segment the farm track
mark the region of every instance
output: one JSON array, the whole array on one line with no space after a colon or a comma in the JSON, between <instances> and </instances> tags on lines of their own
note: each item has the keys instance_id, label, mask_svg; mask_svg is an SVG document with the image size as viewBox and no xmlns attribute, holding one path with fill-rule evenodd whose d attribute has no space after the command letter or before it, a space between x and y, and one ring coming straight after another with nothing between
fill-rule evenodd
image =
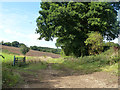
<instances>
[{"instance_id":1,"label":"farm track","mask_svg":"<svg viewBox=\"0 0 120 90\"><path fill-rule=\"evenodd\" d=\"M60 55L46 52L42 52L33 50L31 50L25 55L28 56L33 56L37 57L42 56L48 56L54 58L59 58L60 56ZM20 51L20 49L15 47L7 46L2 45L2 49L4 50L8 50L9 51L17 54L21 54Z\"/></svg>"},{"instance_id":2,"label":"farm track","mask_svg":"<svg viewBox=\"0 0 120 90\"><path fill-rule=\"evenodd\" d=\"M34 75L28 74L29 73L24 73L20 74L23 76L25 83L25 84L18 85L15 87L24 88L118 88L118 77L107 72L96 72L89 74L81 74L81 72L76 72L69 70L65 69L67 70L54 70L49 67L50 68L44 69L46 70L41 70L33 71L34 73Z\"/></svg>"}]
</instances>

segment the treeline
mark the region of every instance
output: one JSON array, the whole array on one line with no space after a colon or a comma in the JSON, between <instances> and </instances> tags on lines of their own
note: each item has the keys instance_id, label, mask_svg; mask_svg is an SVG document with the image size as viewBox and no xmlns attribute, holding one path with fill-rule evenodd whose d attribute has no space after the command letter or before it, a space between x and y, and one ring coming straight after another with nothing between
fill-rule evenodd
<instances>
[{"instance_id":1,"label":"treeline","mask_svg":"<svg viewBox=\"0 0 120 90\"><path fill-rule=\"evenodd\" d=\"M10 42L6 42L2 41L3 42L0 42L2 45L8 46L19 47L23 45L26 46L24 43L20 43L17 41Z\"/></svg>"},{"instance_id":2,"label":"treeline","mask_svg":"<svg viewBox=\"0 0 120 90\"><path fill-rule=\"evenodd\" d=\"M104 41L103 48L104 46L103 52L109 49L111 48L109 47L113 47L119 49L120 47L120 45L116 43L112 42L107 42L106 44Z\"/></svg>"},{"instance_id":3,"label":"treeline","mask_svg":"<svg viewBox=\"0 0 120 90\"><path fill-rule=\"evenodd\" d=\"M29 48L32 50L40 51L45 52L49 52L57 54L60 54L61 50L62 49L57 49L45 47L35 46L30 46ZM20 48L22 45L27 46L23 43L21 43L17 41L9 42L7 42L1 41L0 44L7 46L11 46Z\"/></svg>"},{"instance_id":4,"label":"treeline","mask_svg":"<svg viewBox=\"0 0 120 90\"><path fill-rule=\"evenodd\" d=\"M57 49L45 47L42 47L38 46L40 47L36 46L30 46L30 49L39 51L46 52L51 52L56 54L60 54L61 50L62 49Z\"/></svg>"}]
</instances>

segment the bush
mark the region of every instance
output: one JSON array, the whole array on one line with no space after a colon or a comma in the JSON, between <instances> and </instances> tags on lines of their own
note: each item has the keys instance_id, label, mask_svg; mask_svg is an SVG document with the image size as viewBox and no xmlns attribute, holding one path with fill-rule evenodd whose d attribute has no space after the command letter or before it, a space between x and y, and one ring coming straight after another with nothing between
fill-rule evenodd
<instances>
[{"instance_id":1,"label":"bush","mask_svg":"<svg viewBox=\"0 0 120 90\"><path fill-rule=\"evenodd\" d=\"M115 53L113 48L111 47L110 49L98 55L94 55L81 57L75 58L76 57L72 58L74 57L65 57L65 60L70 61L72 61L73 63L73 61L80 64L91 63L95 62L99 62L100 65L106 65L106 64L110 65L116 63L120 61L120 57L116 56L118 55L112 55Z\"/></svg>"},{"instance_id":2,"label":"bush","mask_svg":"<svg viewBox=\"0 0 120 90\"><path fill-rule=\"evenodd\" d=\"M22 45L20 48L21 53L24 55L28 52L29 52L29 48L26 46Z\"/></svg>"}]
</instances>

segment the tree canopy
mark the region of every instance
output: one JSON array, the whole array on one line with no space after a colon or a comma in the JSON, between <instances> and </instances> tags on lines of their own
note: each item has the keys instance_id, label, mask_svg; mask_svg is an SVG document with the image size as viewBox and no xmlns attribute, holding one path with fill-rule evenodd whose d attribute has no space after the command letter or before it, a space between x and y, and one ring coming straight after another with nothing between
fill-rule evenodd
<instances>
[{"instance_id":1,"label":"tree canopy","mask_svg":"<svg viewBox=\"0 0 120 90\"><path fill-rule=\"evenodd\" d=\"M118 37L118 30L119 28L117 20L117 7L118 7L116 3L100 2L43 2L39 4L41 4L41 9L43 9L39 11L40 16L38 17L36 21L37 23L37 27L36 32L40 34L39 40L40 39L44 38L46 41L53 40L55 36L56 37L58 38L57 41L56 45L62 48L64 51L66 55L74 54L76 56L86 55L87 54L86 51L87 47L84 42L88 37L87 34L88 33L92 31L96 31L100 32L102 36L107 38L107 40L112 40Z\"/></svg>"}]
</instances>

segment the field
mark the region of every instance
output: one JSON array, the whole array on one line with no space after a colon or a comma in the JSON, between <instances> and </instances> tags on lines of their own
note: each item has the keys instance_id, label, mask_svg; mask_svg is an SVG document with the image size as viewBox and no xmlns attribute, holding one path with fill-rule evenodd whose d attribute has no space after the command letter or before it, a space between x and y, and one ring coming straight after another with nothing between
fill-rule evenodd
<instances>
[{"instance_id":1,"label":"field","mask_svg":"<svg viewBox=\"0 0 120 90\"><path fill-rule=\"evenodd\" d=\"M7 51L10 49L5 49L5 47L4 47L2 55L5 56L5 59L2 59L3 63L2 67L3 73L3 86L4 88L9 87L14 87L33 88L117 88L118 86L118 65L119 57L117 57L117 53L112 51L114 50L112 48L109 50L99 55L95 56L89 56L77 58L68 56L70 57L65 56L58 58L54 58L47 56L26 56L27 58L27 64L23 66L20 67L16 66L12 66L13 56L15 55L19 57L23 56L15 52Z\"/></svg>"},{"instance_id":2,"label":"field","mask_svg":"<svg viewBox=\"0 0 120 90\"><path fill-rule=\"evenodd\" d=\"M48 56L54 58L59 58L60 56L61 55L50 53L37 51L31 50L25 55L28 56L33 56L37 57L42 56ZM16 54L21 55L20 50L19 48L6 46L3 45L2 48L4 50L8 50L8 51Z\"/></svg>"}]
</instances>

